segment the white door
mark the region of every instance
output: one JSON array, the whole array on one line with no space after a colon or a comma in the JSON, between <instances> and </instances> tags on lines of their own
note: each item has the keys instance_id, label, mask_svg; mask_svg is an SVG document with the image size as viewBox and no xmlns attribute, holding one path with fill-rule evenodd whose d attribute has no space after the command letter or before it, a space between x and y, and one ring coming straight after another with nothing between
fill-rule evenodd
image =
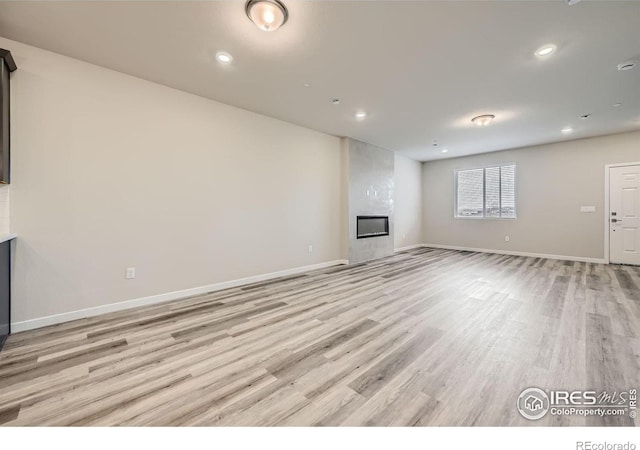
<instances>
[{"instance_id":1,"label":"white door","mask_svg":"<svg viewBox=\"0 0 640 450\"><path fill-rule=\"evenodd\" d=\"M615 263L640 265L640 165L631 165L627 166L610 168L610 207L609 216L610 262Z\"/></svg>"}]
</instances>

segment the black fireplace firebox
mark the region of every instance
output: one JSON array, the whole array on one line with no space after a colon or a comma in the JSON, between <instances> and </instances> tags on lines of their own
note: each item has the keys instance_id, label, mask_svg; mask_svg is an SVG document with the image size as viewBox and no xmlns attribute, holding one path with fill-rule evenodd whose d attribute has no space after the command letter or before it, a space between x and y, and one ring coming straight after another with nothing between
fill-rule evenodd
<instances>
[{"instance_id":1,"label":"black fireplace firebox","mask_svg":"<svg viewBox=\"0 0 640 450\"><path fill-rule=\"evenodd\" d=\"M357 216L357 239L377 237L380 236L385 236L389 235L389 220L388 216Z\"/></svg>"}]
</instances>

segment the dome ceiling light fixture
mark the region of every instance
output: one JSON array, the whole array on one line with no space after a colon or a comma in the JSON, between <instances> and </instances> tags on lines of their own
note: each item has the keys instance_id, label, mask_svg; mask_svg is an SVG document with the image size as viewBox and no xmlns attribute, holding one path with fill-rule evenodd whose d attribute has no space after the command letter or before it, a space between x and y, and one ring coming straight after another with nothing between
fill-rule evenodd
<instances>
[{"instance_id":1,"label":"dome ceiling light fixture","mask_svg":"<svg viewBox=\"0 0 640 450\"><path fill-rule=\"evenodd\" d=\"M249 0L246 4L245 11L250 20L259 28L264 31L274 31L286 23L288 19L288 11L285 5L279 0Z\"/></svg>"},{"instance_id":2,"label":"dome ceiling light fixture","mask_svg":"<svg viewBox=\"0 0 640 450\"><path fill-rule=\"evenodd\" d=\"M485 115L482 115L475 117L470 121L479 127L485 127L491 124L494 119L495 119L495 115L489 114Z\"/></svg>"}]
</instances>

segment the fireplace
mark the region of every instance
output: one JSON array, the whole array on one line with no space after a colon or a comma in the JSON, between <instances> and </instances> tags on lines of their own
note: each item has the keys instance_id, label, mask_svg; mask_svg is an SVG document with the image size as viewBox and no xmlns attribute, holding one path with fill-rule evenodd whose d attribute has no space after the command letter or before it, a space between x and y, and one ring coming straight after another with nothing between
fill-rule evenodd
<instances>
[{"instance_id":1,"label":"fireplace","mask_svg":"<svg viewBox=\"0 0 640 450\"><path fill-rule=\"evenodd\" d=\"M357 239L377 237L380 236L385 236L389 235L389 220L388 216L357 216Z\"/></svg>"}]
</instances>

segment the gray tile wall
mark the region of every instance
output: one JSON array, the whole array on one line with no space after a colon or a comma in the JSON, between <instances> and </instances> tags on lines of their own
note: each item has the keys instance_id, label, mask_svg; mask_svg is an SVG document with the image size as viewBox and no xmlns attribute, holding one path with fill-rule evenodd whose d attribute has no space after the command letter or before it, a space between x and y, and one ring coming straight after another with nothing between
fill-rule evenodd
<instances>
[{"instance_id":1,"label":"gray tile wall","mask_svg":"<svg viewBox=\"0 0 640 450\"><path fill-rule=\"evenodd\" d=\"M367 143L345 137L345 148L348 153L348 223L349 262L353 264L394 254L394 153ZM363 239L356 239L356 219L357 215L384 215L389 216L390 235Z\"/></svg>"}]
</instances>

